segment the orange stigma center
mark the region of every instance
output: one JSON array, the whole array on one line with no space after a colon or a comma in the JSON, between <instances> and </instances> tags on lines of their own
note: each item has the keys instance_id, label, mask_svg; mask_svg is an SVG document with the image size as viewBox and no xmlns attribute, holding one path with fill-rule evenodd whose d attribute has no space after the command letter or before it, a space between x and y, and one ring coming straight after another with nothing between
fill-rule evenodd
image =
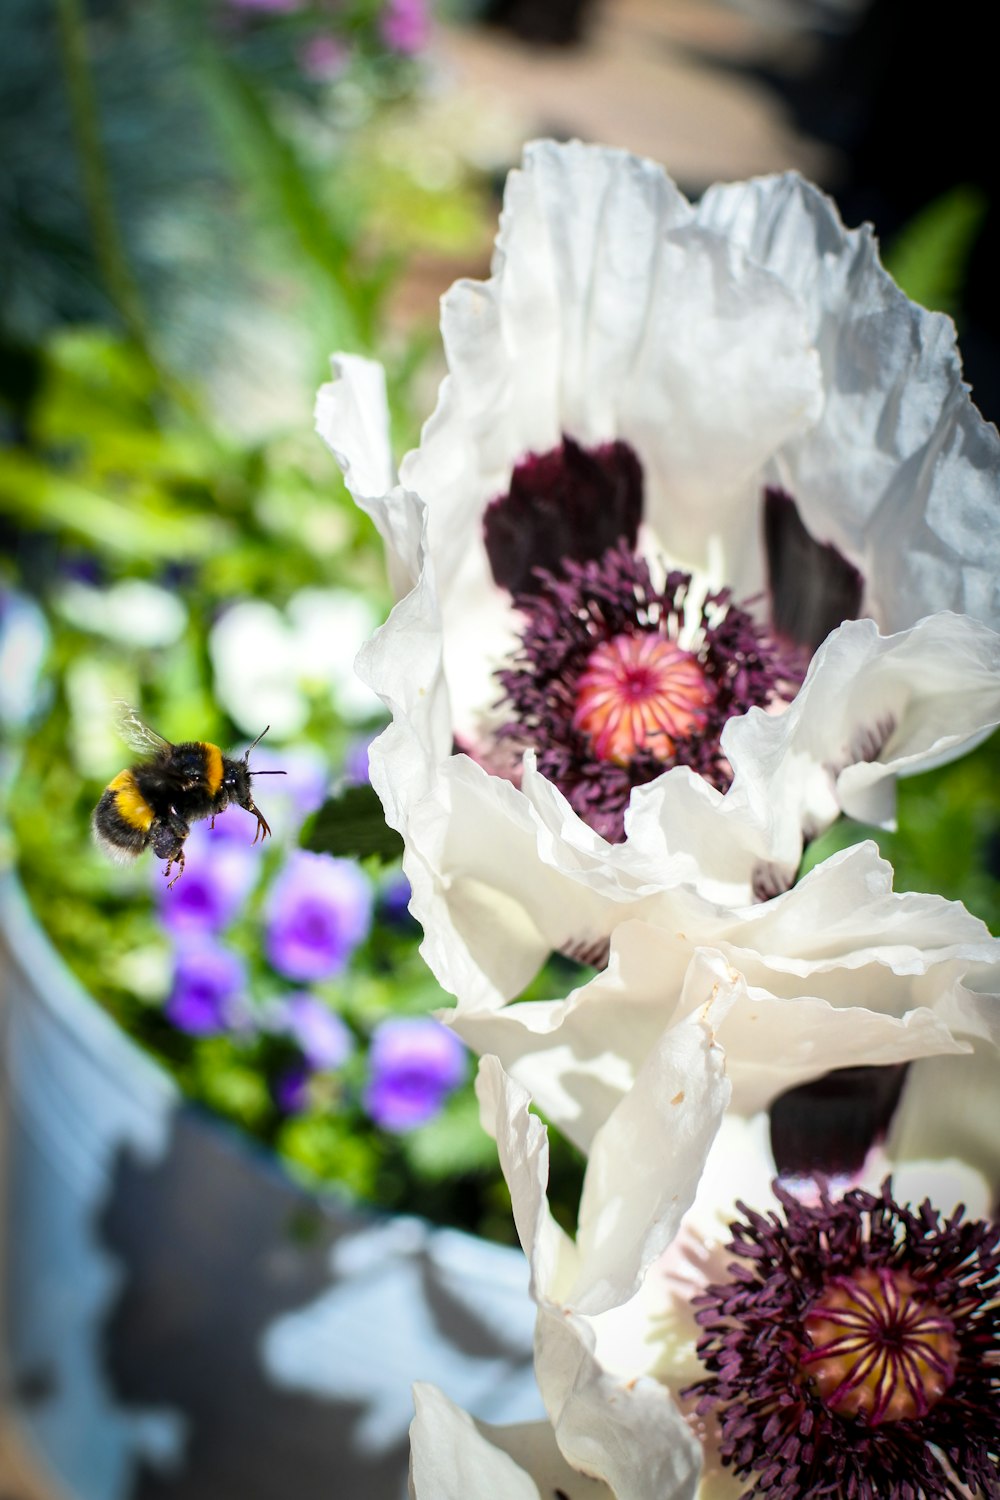
<instances>
[{"instance_id":1,"label":"orange stigma center","mask_svg":"<svg viewBox=\"0 0 1000 1500\"><path fill-rule=\"evenodd\" d=\"M804 1372L826 1405L840 1417L864 1416L870 1425L923 1417L945 1393L954 1379L958 1354L953 1324L908 1275L886 1269L860 1268L848 1276L832 1278L805 1316L804 1325L810 1348L800 1356Z\"/></svg>"},{"instance_id":2,"label":"orange stigma center","mask_svg":"<svg viewBox=\"0 0 1000 1500\"><path fill-rule=\"evenodd\" d=\"M624 766L640 751L647 751L664 762L674 754L676 741L702 730L713 694L698 659L667 639L651 633L618 636L595 647L579 680L573 726L590 737L596 757Z\"/></svg>"}]
</instances>

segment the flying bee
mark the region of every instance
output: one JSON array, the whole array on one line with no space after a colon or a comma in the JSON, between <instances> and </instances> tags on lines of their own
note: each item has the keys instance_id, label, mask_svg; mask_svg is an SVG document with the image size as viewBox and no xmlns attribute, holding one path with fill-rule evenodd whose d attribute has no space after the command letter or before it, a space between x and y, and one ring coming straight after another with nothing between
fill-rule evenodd
<instances>
[{"instance_id":1,"label":"flying bee","mask_svg":"<svg viewBox=\"0 0 1000 1500\"><path fill-rule=\"evenodd\" d=\"M282 771L250 771L248 756L268 731L268 725L239 759L226 756L211 742L171 743L155 732L127 704L119 704L119 728L127 744L146 758L117 774L106 787L92 815L92 830L97 845L112 858L122 862L138 857L147 847L167 865L164 873L172 887L183 873L185 863L184 844L193 822L207 817L213 820L233 802L251 813L258 819L253 842L270 834L270 827L253 802L251 780L255 775L286 774ZM178 868L173 880L168 879L175 863Z\"/></svg>"}]
</instances>

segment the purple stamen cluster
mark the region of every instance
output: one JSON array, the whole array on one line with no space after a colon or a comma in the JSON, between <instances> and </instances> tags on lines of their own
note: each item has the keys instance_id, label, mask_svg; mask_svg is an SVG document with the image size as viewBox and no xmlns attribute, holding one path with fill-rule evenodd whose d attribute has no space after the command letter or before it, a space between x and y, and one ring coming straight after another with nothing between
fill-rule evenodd
<instances>
[{"instance_id":1,"label":"purple stamen cluster","mask_svg":"<svg viewBox=\"0 0 1000 1500\"><path fill-rule=\"evenodd\" d=\"M539 770L561 790L580 817L610 842L624 839L624 815L632 789L649 781L674 765L687 765L724 791L731 781L731 770L718 742L727 719L778 697L790 698L801 682L802 671L791 657L782 653L762 626L724 590L707 596L701 607L699 627L688 649L703 671L711 699L695 733L677 740L668 759L654 748L640 748L624 766L600 757L590 736L574 724L581 682L596 646L622 636L649 633L670 641L678 641L692 579L687 572L671 571L661 589L654 586L648 566L623 539L595 559L581 561L563 560L558 570L536 569L530 590L514 595L514 604L524 617L521 644L512 667L496 673L511 715L498 732L503 739L536 750Z\"/></svg>"},{"instance_id":2,"label":"purple stamen cluster","mask_svg":"<svg viewBox=\"0 0 1000 1500\"><path fill-rule=\"evenodd\" d=\"M856 1188L833 1202L824 1191L818 1203L806 1206L775 1184L784 1215L763 1215L737 1205L745 1220L732 1224L730 1282L710 1286L694 1300L703 1334L697 1351L709 1374L683 1394L697 1398L696 1414L717 1422L721 1462L750 1483L741 1500L796 1500L825 1496L857 1500L967 1500L971 1493L993 1500L1000 1496L1000 1223L966 1220L961 1206L946 1220L926 1201L915 1211L894 1201L888 1179L878 1196ZM855 1310L872 1300L867 1336L884 1356L880 1367L897 1371L896 1418L877 1379L866 1394L864 1350L849 1381L817 1379L816 1318L833 1307ZM910 1359L932 1320L940 1327L939 1360ZM927 1400L917 1386L918 1378L935 1382ZM859 1399L848 1403L844 1394L852 1380ZM886 1298L870 1297L880 1287L893 1289ZM914 1334L912 1309L923 1326Z\"/></svg>"}]
</instances>

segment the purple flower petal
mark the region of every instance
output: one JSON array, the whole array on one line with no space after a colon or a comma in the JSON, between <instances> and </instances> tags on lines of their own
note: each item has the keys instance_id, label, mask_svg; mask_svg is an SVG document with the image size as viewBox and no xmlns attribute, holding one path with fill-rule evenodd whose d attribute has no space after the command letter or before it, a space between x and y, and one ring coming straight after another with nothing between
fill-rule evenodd
<instances>
[{"instance_id":1,"label":"purple flower petal","mask_svg":"<svg viewBox=\"0 0 1000 1500\"><path fill-rule=\"evenodd\" d=\"M381 35L387 47L399 53L410 56L421 52L428 44L430 36L430 15L426 0L388 0L378 21Z\"/></svg>"},{"instance_id":2,"label":"purple flower petal","mask_svg":"<svg viewBox=\"0 0 1000 1500\"><path fill-rule=\"evenodd\" d=\"M298 1045L309 1068L318 1071L336 1069L343 1065L354 1049L354 1036L344 1020L324 1003L313 996L304 993L290 996L285 1005L285 1029Z\"/></svg>"},{"instance_id":3,"label":"purple flower petal","mask_svg":"<svg viewBox=\"0 0 1000 1500\"><path fill-rule=\"evenodd\" d=\"M427 1122L439 1112L447 1096L463 1081L466 1071L466 1050L455 1034L428 1017L390 1019L383 1022L373 1031L369 1055L370 1077L363 1096L364 1107L376 1124L392 1133L403 1133Z\"/></svg>"},{"instance_id":4,"label":"purple flower petal","mask_svg":"<svg viewBox=\"0 0 1000 1500\"><path fill-rule=\"evenodd\" d=\"M379 892L379 916L387 924L393 926L416 925L409 911L412 890L408 879L401 871L386 879Z\"/></svg>"},{"instance_id":5,"label":"purple flower petal","mask_svg":"<svg viewBox=\"0 0 1000 1500\"><path fill-rule=\"evenodd\" d=\"M293 851L271 889L266 912L266 944L270 962L280 974L297 981L317 981L342 972L355 948L366 938L371 927L374 899L371 884L354 863L302 850Z\"/></svg>"},{"instance_id":6,"label":"purple flower petal","mask_svg":"<svg viewBox=\"0 0 1000 1500\"><path fill-rule=\"evenodd\" d=\"M296 1064L281 1074L274 1082L272 1091L277 1108L284 1114L299 1114L306 1110L309 1102L308 1089L310 1071L304 1064Z\"/></svg>"},{"instance_id":7,"label":"purple flower petal","mask_svg":"<svg viewBox=\"0 0 1000 1500\"><path fill-rule=\"evenodd\" d=\"M173 1025L191 1035L209 1035L225 1033L236 1020L238 1003L246 988L246 974L243 962L236 954L208 939L186 941L177 949L172 992L165 1005L165 1014Z\"/></svg>"}]
</instances>

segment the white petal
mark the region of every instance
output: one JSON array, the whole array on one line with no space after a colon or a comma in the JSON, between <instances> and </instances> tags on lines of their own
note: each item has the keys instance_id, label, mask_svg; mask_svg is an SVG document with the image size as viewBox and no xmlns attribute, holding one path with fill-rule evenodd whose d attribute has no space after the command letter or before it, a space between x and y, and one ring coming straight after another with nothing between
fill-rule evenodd
<instances>
[{"instance_id":1,"label":"white petal","mask_svg":"<svg viewBox=\"0 0 1000 1500\"><path fill-rule=\"evenodd\" d=\"M951 320L909 302L880 266L870 228L846 232L831 201L796 175L709 189L698 206L698 222L727 235L798 294L807 310L822 365L826 399L821 420L808 434L793 439L779 456L777 471L817 540L831 541L863 570L867 584L865 606L886 630L899 630L935 609L954 609L1000 626L1000 528L997 524L1000 439L968 400Z\"/></svg>"},{"instance_id":2,"label":"white petal","mask_svg":"<svg viewBox=\"0 0 1000 1500\"><path fill-rule=\"evenodd\" d=\"M622 1380L607 1373L594 1356L590 1322L573 1309L577 1289L604 1279L604 1266L610 1263L610 1248L600 1227L599 1184L589 1190L587 1243L574 1244L554 1222L547 1203L548 1135L540 1120L529 1112L529 1095L504 1074L495 1057L481 1060L477 1084L484 1127L495 1136L521 1242L530 1261L532 1291L540 1307L536 1332L536 1375L561 1451L572 1466L606 1481L618 1500L678 1500L693 1495L700 1458L698 1444L663 1386L650 1380ZM711 1115L721 1112L726 1094L710 1046L692 1032L688 1058L699 1077L690 1097L658 1110L650 1095L669 1070L652 1070L647 1081L649 1117L676 1114L677 1125L670 1152L689 1143L696 1158L705 1153L714 1125L695 1118L704 1100ZM630 1195L632 1200L620 1228L624 1256L637 1260L630 1236L647 1252L659 1247L655 1228L641 1217L641 1203L652 1211L669 1193L638 1172ZM663 1238L668 1238L697 1178L697 1169L675 1159L663 1176L674 1181L676 1203L671 1202ZM634 1130L634 1121L623 1117L611 1130L621 1138ZM658 1141L671 1134L660 1117L652 1127ZM612 1216L623 1199L619 1184L612 1184ZM587 1255L594 1255L594 1272L588 1272Z\"/></svg>"},{"instance_id":3,"label":"white petal","mask_svg":"<svg viewBox=\"0 0 1000 1500\"><path fill-rule=\"evenodd\" d=\"M331 359L334 380L319 389L314 416L317 432L333 453L344 474L346 485L361 509L373 519L386 545L390 576L395 594L400 595L415 584L421 569L422 507L416 497L408 495L395 484L395 471L391 453L384 370L376 362L343 353Z\"/></svg>"},{"instance_id":4,"label":"white petal","mask_svg":"<svg viewBox=\"0 0 1000 1500\"><path fill-rule=\"evenodd\" d=\"M736 773L730 793L736 803L754 805L770 820L769 846L786 865L796 863L803 825L814 835L831 823L840 812L892 826L895 777L952 760L979 742L1000 719L1000 635L970 618L944 613L922 620L910 630L884 638L871 620L848 622L832 633L814 657L806 680L791 706L778 716L756 709L727 723L722 742Z\"/></svg>"},{"instance_id":5,"label":"white petal","mask_svg":"<svg viewBox=\"0 0 1000 1500\"><path fill-rule=\"evenodd\" d=\"M1000 943L962 905L931 895L892 892L892 870L869 842L831 857L787 893L737 912L714 906L684 887L632 902L621 911L605 969L561 999L476 1007L468 1002L442 1015L476 1051L493 1053L532 1094L549 1117L583 1150L591 1150L595 1132L625 1097L665 1032L725 995L728 1009L714 1020L738 1108L746 1114L767 1106L779 1093L837 1067L893 1062L965 1050L978 1038L1000 1043Z\"/></svg>"},{"instance_id":6,"label":"white petal","mask_svg":"<svg viewBox=\"0 0 1000 1500\"><path fill-rule=\"evenodd\" d=\"M718 1006L708 1006L704 1019L699 1015L666 1032L639 1072L635 1083L592 1140L579 1211L578 1250L582 1267L571 1298L580 1312L597 1313L627 1301L634 1294L648 1266L672 1241L695 1194L701 1171L731 1095L722 1052L714 1043L711 1023Z\"/></svg>"},{"instance_id":7,"label":"white petal","mask_svg":"<svg viewBox=\"0 0 1000 1500\"><path fill-rule=\"evenodd\" d=\"M409 1489L412 1500L548 1500L559 1491L569 1500L616 1500L606 1486L571 1469L559 1451L551 1426L547 1422L498 1428L474 1421L434 1386L418 1382L414 1387L415 1417L410 1428L411 1447Z\"/></svg>"},{"instance_id":8,"label":"white petal","mask_svg":"<svg viewBox=\"0 0 1000 1500\"><path fill-rule=\"evenodd\" d=\"M618 1500L694 1500L701 1460L700 1446L663 1385L650 1379L622 1380L607 1373L592 1353L592 1336L584 1321L559 1308L541 1308L536 1335L536 1375L561 1450L572 1466L604 1479Z\"/></svg>"},{"instance_id":9,"label":"white petal","mask_svg":"<svg viewBox=\"0 0 1000 1500\"><path fill-rule=\"evenodd\" d=\"M995 1213L1000 1194L1000 1059L992 1046L971 1058L934 1058L915 1064L911 1069L886 1142L885 1155L904 1192L921 1196L928 1193L941 1210L949 1213L959 1199L965 1202L971 1217ZM952 1180L956 1183L954 1194L944 1194L942 1183ZM951 1162L961 1163L959 1172L951 1169Z\"/></svg>"},{"instance_id":10,"label":"white petal","mask_svg":"<svg viewBox=\"0 0 1000 1500\"><path fill-rule=\"evenodd\" d=\"M530 1098L526 1091L506 1075L495 1057L482 1057L476 1082L483 1127L497 1142L500 1164L510 1190L516 1229L531 1268L531 1288L536 1300L562 1300L576 1278L578 1263L577 1248L551 1216L547 1199L549 1160L547 1129L529 1109Z\"/></svg>"}]
</instances>

